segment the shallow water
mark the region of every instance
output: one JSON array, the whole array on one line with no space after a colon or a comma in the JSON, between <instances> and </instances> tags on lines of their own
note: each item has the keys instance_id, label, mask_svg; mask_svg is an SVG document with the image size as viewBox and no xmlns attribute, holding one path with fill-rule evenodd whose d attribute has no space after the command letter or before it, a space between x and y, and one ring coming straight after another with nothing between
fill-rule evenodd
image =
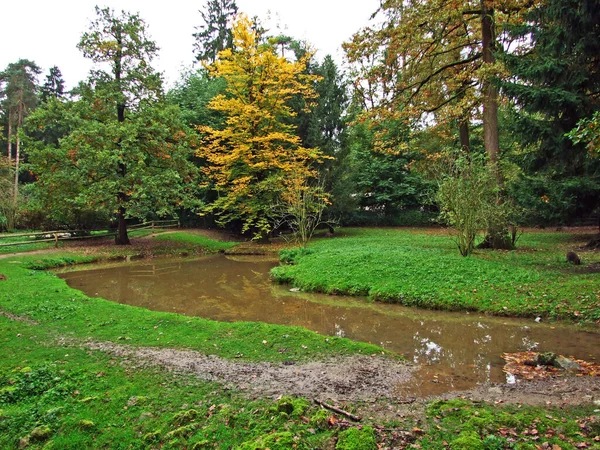
<instances>
[{"instance_id":1,"label":"shallow water","mask_svg":"<svg viewBox=\"0 0 600 450\"><path fill-rule=\"evenodd\" d=\"M277 262L253 257L230 257L215 255L192 261L164 260L134 262L65 272L58 274L72 287L89 295L159 311L166 311L224 321L259 321L277 324L302 326L325 335L334 335L377 344L384 348L403 354L406 358L423 366L410 385L399 386L399 395L428 395L470 388L479 383L508 381L502 370L502 353L528 350L549 351L588 360L600 360L600 333L581 331L569 326L542 324L529 320L488 317L475 313L454 313L414 309L395 305L370 302L364 299L293 292L287 287L272 284L267 273Z\"/></svg>"}]
</instances>

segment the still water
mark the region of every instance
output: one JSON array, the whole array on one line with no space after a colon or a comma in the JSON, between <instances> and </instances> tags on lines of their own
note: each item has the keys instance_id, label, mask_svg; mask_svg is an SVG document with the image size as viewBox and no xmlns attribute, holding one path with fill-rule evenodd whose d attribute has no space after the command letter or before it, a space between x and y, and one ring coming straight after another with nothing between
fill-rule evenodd
<instances>
[{"instance_id":1,"label":"still water","mask_svg":"<svg viewBox=\"0 0 600 450\"><path fill-rule=\"evenodd\" d=\"M289 287L274 285L269 278L269 271L277 262L256 257L231 257L216 255L190 261L164 260L133 262L60 273L70 286L92 296L159 311L167 311L221 321L258 321L276 324L300 326L325 335L333 335L376 344L401 354L422 367L409 385L399 387L400 393L407 395L425 395L465 389L484 382L506 382L506 376L502 371L502 353L528 350L547 351L589 360L600 360L600 333L581 331L569 326L538 323L534 321L484 316L476 313L453 313L415 309L395 305L369 302L365 299L291 292Z\"/></svg>"}]
</instances>

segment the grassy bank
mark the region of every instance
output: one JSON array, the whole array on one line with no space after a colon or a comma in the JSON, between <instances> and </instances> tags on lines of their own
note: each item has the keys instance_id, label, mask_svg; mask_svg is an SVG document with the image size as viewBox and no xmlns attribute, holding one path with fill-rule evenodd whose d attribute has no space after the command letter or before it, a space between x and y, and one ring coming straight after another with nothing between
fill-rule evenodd
<instances>
[{"instance_id":1,"label":"grassy bank","mask_svg":"<svg viewBox=\"0 0 600 450\"><path fill-rule=\"evenodd\" d=\"M586 236L564 232L528 232L520 238L517 251L477 251L473 256L466 258L460 256L451 239L442 231L411 229L350 229L335 238L316 240L305 250L285 250L281 252L282 261L290 263L273 269L274 279L282 283L290 283L307 291L368 296L375 299L434 309L461 310L475 310L505 315L546 317L586 322L600 321L600 286L598 282L598 270L600 266L600 254L592 252L580 253L584 265L574 266L565 262L565 253L585 243Z\"/></svg>"},{"instance_id":2,"label":"grassy bank","mask_svg":"<svg viewBox=\"0 0 600 450\"><path fill-rule=\"evenodd\" d=\"M361 430L345 427L342 416L319 408L307 399L249 399L241 393L217 384L156 369L133 367L103 353L62 346L54 341L54 333L45 326L14 321L0 316L0 337L3 353L0 363L0 448L63 449L107 448L116 449L262 449L325 449L376 450L376 442L383 448L466 449L596 448L595 438L600 434L600 426L592 408L560 409L494 406L460 400L433 403L426 409L423 422L393 417L378 423L366 419Z\"/></svg>"},{"instance_id":3,"label":"grassy bank","mask_svg":"<svg viewBox=\"0 0 600 450\"><path fill-rule=\"evenodd\" d=\"M157 367L141 367L134 361L76 345L85 340L120 342L136 347L186 348L237 360L268 361L308 360L344 354L381 352L376 346L316 334L300 328L253 323L222 323L191 317L155 312L88 297L72 289L52 273L35 270L137 254L140 248L72 249L40 255L21 255L0 259L0 272L8 279L0 281L0 448L63 449L105 448L118 449L176 448L181 449L340 449L351 450L385 448L469 449L534 448L545 443L563 448L594 448L600 428L593 418L593 408L561 409L503 407L463 401L435 402L428 407L421 422L395 415L375 421L366 416L361 429L348 425L344 416L317 407L310 399L284 398L275 399L250 397L243 392L185 374L172 373ZM179 254L182 250L200 252L195 242L161 248L160 252ZM342 403L342 407L351 412L365 405Z\"/></svg>"},{"instance_id":4,"label":"grassy bank","mask_svg":"<svg viewBox=\"0 0 600 450\"><path fill-rule=\"evenodd\" d=\"M188 245L198 246L208 251L213 252L224 251L230 249L238 244L238 242L222 241L214 240L200 234L194 234L189 232L185 232L175 232L161 235L157 235L155 239L159 241L166 241Z\"/></svg>"}]
</instances>

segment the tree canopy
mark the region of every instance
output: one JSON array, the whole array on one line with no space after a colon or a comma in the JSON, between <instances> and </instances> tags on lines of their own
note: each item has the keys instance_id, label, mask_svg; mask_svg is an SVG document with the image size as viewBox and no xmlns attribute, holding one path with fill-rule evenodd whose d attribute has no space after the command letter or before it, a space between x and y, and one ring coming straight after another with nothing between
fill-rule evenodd
<instances>
[{"instance_id":1,"label":"tree canopy","mask_svg":"<svg viewBox=\"0 0 600 450\"><path fill-rule=\"evenodd\" d=\"M305 74L306 60L291 62L277 55L273 47L259 44L251 21L243 15L238 18L233 28L234 48L222 50L214 64L209 67L210 75L224 78L227 84L226 94L219 94L209 103L208 107L227 116L222 129L206 126L198 127L203 137L196 154L206 161L203 170L212 188L216 190L218 197L207 209L220 217L221 223L229 223L235 220L242 221L242 231L251 231L255 237L265 237L272 228L271 208L281 197L287 178L292 176L306 178L317 174L310 164L318 161L323 157L318 149L301 147L301 142L289 120L295 114L288 102L296 94L310 99L315 96L312 84L317 77Z\"/></svg>"},{"instance_id":2,"label":"tree canopy","mask_svg":"<svg viewBox=\"0 0 600 450\"><path fill-rule=\"evenodd\" d=\"M89 32L84 33L79 45L84 54L94 61L105 65L93 71L88 82L77 88L77 100L62 102L58 99L51 99L30 118L29 124L33 134L53 123L62 123L61 137L53 142L32 141L31 166L38 177L38 186L51 209L65 215L65 211L93 210L117 215L119 226L117 244L129 244L125 218L130 217L144 218L155 215L163 216L186 204L195 182L195 168L189 162L190 151L186 128L181 124L178 109L165 103L160 76L150 65L157 49L155 44L146 37L146 25L138 16L124 13L117 17L111 9L96 9L98 18L93 22Z\"/></svg>"}]
</instances>

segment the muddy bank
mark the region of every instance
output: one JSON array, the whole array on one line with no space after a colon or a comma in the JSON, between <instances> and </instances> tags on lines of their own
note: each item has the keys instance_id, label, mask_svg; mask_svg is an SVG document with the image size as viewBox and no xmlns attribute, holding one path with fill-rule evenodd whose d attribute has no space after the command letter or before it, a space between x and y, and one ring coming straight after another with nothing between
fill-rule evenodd
<instances>
[{"instance_id":1,"label":"muddy bank","mask_svg":"<svg viewBox=\"0 0 600 450\"><path fill-rule=\"evenodd\" d=\"M275 397L281 395L295 395L311 398L325 398L337 401L354 401L394 397L394 387L406 382L410 379L413 368L405 363L376 356L346 356L328 360L302 363L277 363L233 361L214 356L208 356L196 351L158 348L139 348L107 342L86 342L83 347L110 353L122 359L123 363L134 367L145 366L159 366L176 372L192 374L202 379L221 383L230 388L244 391L254 397Z\"/></svg>"},{"instance_id":2,"label":"muddy bank","mask_svg":"<svg viewBox=\"0 0 600 450\"><path fill-rule=\"evenodd\" d=\"M457 391L437 396L416 398L401 388L412 379L416 366L376 356L347 356L329 360L294 364L231 361L215 356L208 356L196 351L154 348L139 348L107 342L90 342L83 344L84 348L106 352L122 359L123 364L135 367L157 366L182 374L191 374L204 380L222 383L225 387L245 392L251 397L276 397L282 395L296 395L308 398L328 399L337 402L357 402L359 413L375 418L410 417L417 419L423 417L426 404L433 400L459 398L496 404L515 404L559 407L596 403L600 409L600 376L561 376L535 381L521 381L514 384L487 384L465 391Z\"/></svg>"}]
</instances>

